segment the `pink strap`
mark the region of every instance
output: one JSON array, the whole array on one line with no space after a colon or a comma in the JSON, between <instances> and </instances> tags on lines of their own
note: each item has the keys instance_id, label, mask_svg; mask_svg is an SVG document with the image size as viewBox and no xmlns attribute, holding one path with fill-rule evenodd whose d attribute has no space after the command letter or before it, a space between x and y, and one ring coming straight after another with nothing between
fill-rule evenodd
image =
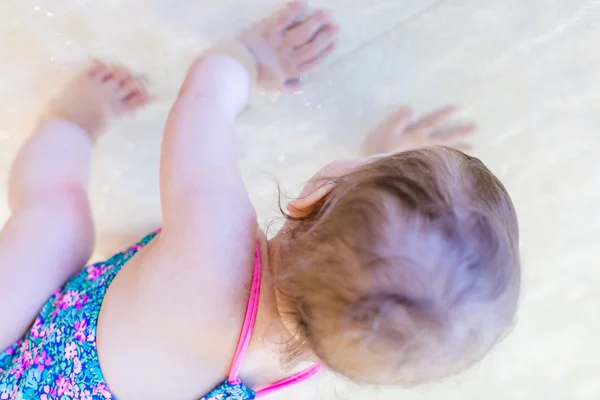
<instances>
[{"instance_id":1,"label":"pink strap","mask_svg":"<svg viewBox=\"0 0 600 400\"><path fill-rule=\"evenodd\" d=\"M306 370L296 374L288 378L279 381L266 387L256 391L256 397L259 398L266 396L275 392L279 390L305 381L311 378L320 373L324 368L320 365L314 365L314 366Z\"/></svg>"},{"instance_id":2,"label":"pink strap","mask_svg":"<svg viewBox=\"0 0 600 400\"><path fill-rule=\"evenodd\" d=\"M232 365L230 371L228 381L232 384L240 384L239 374L245 355L247 351L256 321L261 287L262 268L261 263L260 247L257 244L250 294L242 330ZM318 364L306 370L261 389L256 392L257 397L262 397L289 386L295 384L308 380L322 371L323 367Z\"/></svg>"},{"instance_id":3,"label":"pink strap","mask_svg":"<svg viewBox=\"0 0 600 400\"><path fill-rule=\"evenodd\" d=\"M229 382L233 384L239 383L239 373L250 342L256 319L258 309L261 284L262 269L261 264L260 247L257 245L251 286L249 300L247 306L245 317L239 341L229 375Z\"/></svg>"}]
</instances>

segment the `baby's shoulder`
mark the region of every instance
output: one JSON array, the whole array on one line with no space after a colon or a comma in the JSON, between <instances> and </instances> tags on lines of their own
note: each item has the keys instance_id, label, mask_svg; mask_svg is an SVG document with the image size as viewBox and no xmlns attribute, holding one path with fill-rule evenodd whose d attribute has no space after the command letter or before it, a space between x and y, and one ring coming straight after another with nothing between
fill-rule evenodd
<instances>
[{"instance_id":1,"label":"baby's shoulder","mask_svg":"<svg viewBox=\"0 0 600 400\"><path fill-rule=\"evenodd\" d=\"M216 321L244 309L240 304L246 303L258 244L265 237L256 225L249 229L210 239L203 237L170 237L168 231L164 231L156 238L156 242L145 248L128 263L119 274L111 289L115 295L131 297L131 287L139 288L134 302L142 305L147 303L148 313L156 316L155 305L158 299L169 299L168 303L161 301L163 308L169 305L166 311L173 319L177 316L190 323L203 324L206 318Z\"/></svg>"}]
</instances>

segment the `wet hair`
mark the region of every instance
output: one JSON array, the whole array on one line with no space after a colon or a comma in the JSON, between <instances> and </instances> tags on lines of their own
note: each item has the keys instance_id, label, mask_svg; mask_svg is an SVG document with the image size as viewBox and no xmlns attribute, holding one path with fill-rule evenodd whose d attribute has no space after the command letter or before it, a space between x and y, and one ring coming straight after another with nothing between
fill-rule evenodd
<instances>
[{"instance_id":1,"label":"wet hair","mask_svg":"<svg viewBox=\"0 0 600 400\"><path fill-rule=\"evenodd\" d=\"M308 353L313 354L328 368L359 383L411 385L438 379L461 371L480 359L509 329L513 321L520 289L520 269L517 216L507 191L498 179L478 159L448 148L434 147L400 153L380 159L333 180L337 185L310 215L297 220L288 231L283 232L285 244L281 254L281 270L275 272L274 283L281 310L297 327L296 340L289 344L286 354L290 361Z\"/></svg>"}]
</instances>

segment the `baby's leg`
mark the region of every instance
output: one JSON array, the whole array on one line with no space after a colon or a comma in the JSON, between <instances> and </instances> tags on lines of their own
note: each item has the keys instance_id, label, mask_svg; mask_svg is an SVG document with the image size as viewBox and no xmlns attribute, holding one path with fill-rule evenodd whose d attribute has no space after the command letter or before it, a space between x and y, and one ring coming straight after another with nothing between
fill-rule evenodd
<instances>
[{"instance_id":1,"label":"baby's leg","mask_svg":"<svg viewBox=\"0 0 600 400\"><path fill-rule=\"evenodd\" d=\"M133 110L147 102L147 96L141 87L124 68L109 68L99 63L95 63L80 74L65 91L48 108L48 112L37 129L20 151L11 170L9 184L9 202L13 213L0 234L0 352L19 338L30 325L43 304L57 288L85 265L92 251L94 232L88 199L88 184L91 154L94 140L101 134L109 118Z\"/></svg>"}]
</instances>

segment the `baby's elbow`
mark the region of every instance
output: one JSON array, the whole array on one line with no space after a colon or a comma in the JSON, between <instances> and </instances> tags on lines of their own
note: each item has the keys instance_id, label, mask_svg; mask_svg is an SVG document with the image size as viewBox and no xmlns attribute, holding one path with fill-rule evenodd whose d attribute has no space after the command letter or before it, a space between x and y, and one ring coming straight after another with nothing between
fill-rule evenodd
<instances>
[{"instance_id":1,"label":"baby's elbow","mask_svg":"<svg viewBox=\"0 0 600 400\"><path fill-rule=\"evenodd\" d=\"M181 90L180 97L191 97L197 99L204 98L240 110L245 106L248 97L251 84L250 75L243 65L238 62L234 59L221 55L212 55L208 54L199 58L192 64Z\"/></svg>"}]
</instances>

